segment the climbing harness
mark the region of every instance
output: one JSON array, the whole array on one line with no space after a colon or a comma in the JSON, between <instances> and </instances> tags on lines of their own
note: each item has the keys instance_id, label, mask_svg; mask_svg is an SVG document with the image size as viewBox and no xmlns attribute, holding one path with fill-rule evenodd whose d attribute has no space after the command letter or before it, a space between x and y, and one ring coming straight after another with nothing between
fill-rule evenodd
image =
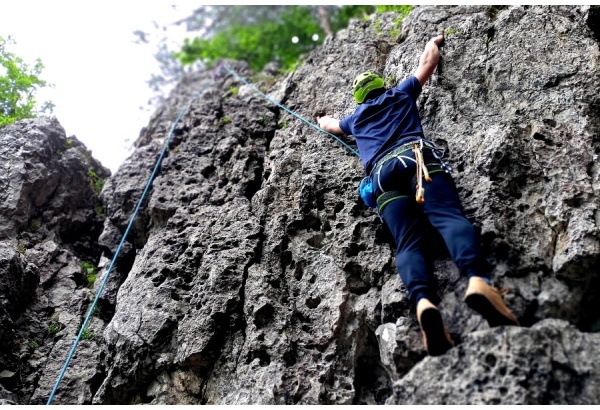
<instances>
[{"instance_id":1,"label":"climbing harness","mask_svg":"<svg viewBox=\"0 0 600 410\"><path fill-rule=\"evenodd\" d=\"M403 195L398 191L386 191L377 197L377 210L380 215L384 208L384 207L389 203L395 200L408 197L407 195Z\"/></svg>"},{"instance_id":2,"label":"climbing harness","mask_svg":"<svg viewBox=\"0 0 600 410\"><path fill-rule=\"evenodd\" d=\"M380 183L380 176L383 164L392 159L396 159L402 163L404 168L408 168L407 161L415 163L416 169L416 192L415 199L420 204L424 203L424 188L422 182L423 178L428 182L432 181L430 174L437 172L444 171L449 174L453 169L442 159L446 152L430 141L421 138L417 141L413 141L402 145L392 150L374 164L372 174L368 178L372 181L374 178L381 193L376 200L376 206L371 207L376 208L380 214L384 206L392 200L406 197L405 195L401 195L396 191L385 192ZM435 159L438 161L430 164L425 164L423 153L424 148L431 150ZM428 166L433 166L440 167L429 172ZM413 151L414 158L404 154Z\"/></svg>"}]
</instances>

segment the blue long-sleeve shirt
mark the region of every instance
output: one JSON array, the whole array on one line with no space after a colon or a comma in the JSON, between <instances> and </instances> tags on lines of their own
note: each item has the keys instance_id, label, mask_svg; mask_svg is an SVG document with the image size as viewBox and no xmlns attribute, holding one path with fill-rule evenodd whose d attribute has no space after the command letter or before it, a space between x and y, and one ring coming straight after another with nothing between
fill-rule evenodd
<instances>
[{"instance_id":1,"label":"blue long-sleeve shirt","mask_svg":"<svg viewBox=\"0 0 600 410\"><path fill-rule=\"evenodd\" d=\"M424 137L416 101L422 89L421 85L414 75L401 82L397 87L388 90L376 98L368 100L358 106L354 113L342 119L339 124L342 131L348 135L353 135L356 141L359 152L366 174L370 174L372 166L390 150L398 146Z\"/></svg>"}]
</instances>

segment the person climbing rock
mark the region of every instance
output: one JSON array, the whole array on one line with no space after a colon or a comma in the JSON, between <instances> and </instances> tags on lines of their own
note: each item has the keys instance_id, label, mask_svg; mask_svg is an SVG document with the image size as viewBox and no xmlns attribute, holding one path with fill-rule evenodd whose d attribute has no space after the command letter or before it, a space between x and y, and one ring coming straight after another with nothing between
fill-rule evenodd
<instances>
[{"instance_id":1,"label":"person climbing rock","mask_svg":"<svg viewBox=\"0 0 600 410\"><path fill-rule=\"evenodd\" d=\"M415 306L425 348L430 356L441 355L455 345L443 322L440 312L434 303L437 299L430 280L430 274L423 252L423 240L426 232L425 219L441 234L453 260L468 282L465 300L466 304L485 318L490 326L519 325L517 318L506 305L499 290L493 287L479 250L479 236L464 213L449 167L443 160L439 149L424 136L416 101L424 85L435 70L439 59L439 47L444 43L444 35L439 35L430 39L422 52L416 72L394 88L386 89L383 79L376 73L368 71L361 74L353 81L352 92L358 106L354 113L340 120L326 115L316 117L320 127L333 134L354 136L367 177L361 184L361 196L377 210L390 231L395 241L397 270L411 301ZM369 201L369 186L375 201Z\"/></svg>"}]
</instances>

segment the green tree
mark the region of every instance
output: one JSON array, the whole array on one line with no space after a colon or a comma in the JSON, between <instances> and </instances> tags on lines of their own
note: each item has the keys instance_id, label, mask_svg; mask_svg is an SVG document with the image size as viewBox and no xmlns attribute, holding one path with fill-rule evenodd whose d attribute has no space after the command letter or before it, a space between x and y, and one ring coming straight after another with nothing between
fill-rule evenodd
<instances>
[{"instance_id":1,"label":"green tree","mask_svg":"<svg viewBox=\"0 0 600 410\"><path fill-rule=\"evenodd\" d=\"M402 18L406 16L412 9L412 5L377 5L376 8L377 13L391 12L395 12L401 15Z\"/></svg>"},{"instance_id":2,"label":"green tree","mask_svg":"<svg viewBox=\"0 0 600 410\"><path fill-rule=\"evenodd\" d=\"M15 44L11 37L6 40L0 36L0 127L14 122L17 120L36 117L38 114L36 107L35 92L40 88L49 85L45 81L40 79L39 76L44 67L40 59L37 59L33 66L28 65L19 57L6 49L9 44ZM39 112L52 113L53 104L49 102L45 102Z\"/></svg>"},{"instance_id":3,"label":"green tree","mask_svg":"<svg viewBox=\"0 0 600 410\"><path fill-rule=\"evenodd\" d=\"M377 7L372 5L344 6L295 6L307 9L297 13L303 18L297 21L293 19L292 24L297 25L307 22L317 32L311 32L305 27L290 33L289 27L282 27L281 18L290 12L290 5L251 6L233 5L207 5L198 7L190 16L169 24L173 26L184 25L192 38L187 40L184 50L172 48L172 43L166 34L167 26L157 27L155 32L146 32L137 29L133 34L137 37L138 44L148 43L150 38L160 38L155 56L161 70L160 74L153 74L147 82L154 94L147 104L157 107L163 100L168 91L182 76L187 69L181 62L185 61L186 65L197 62L201 65L212 64L221 57L247 59L256 68L278 58L288 62L292 66L301 53L311 50L321 44L324 38L323 33L334 33L347 26L350 18L372 14ZM239 43L255 45L260 37L259 49L252 52L240 49ZM269 39L260 29L265 25L273 35ZM292 36L298 36L298 44L291 43ZM259 63L255 62L256 54L264 60ZM277 47L277 53L273 50L265 52L268 47ZM316 42L312 40L313 34L318 34L319 38ZM280 42L275 43L274 38L279 38ZM297 33L305 33L304 37Z\"/></svg>"},{"instance_id":4,"label":"green tree","mask_svg":"<svg viewBox=\"0 0 600 410\"><path fill-rule=\"evenodd\" d=\"M292 68L301 55L314 49L324 41L325 30L334 32L346 27L350 18L375 11L375 6L329 6L325 8L317 6L204 6L195 13L190 20L191 27L203 27L204 36L185 40L181 51L175 53L175 57L184 65L200 61L208 66L213 65L220 57L246 61L255 70L260 70L270 61L278 61L284 70ZM323 24L324 15L328 19L327 24ZM204 26L200 25L207 21L211 22Z\"/></svg>"},{"instance_id":5,"label":"green tree","mask_svg":"<svg viewBox=\"0 0 600 410\"><path fill-rule=\"evenodd\" d=\"M401 34L401 25L404 18L409 14L412 9L412 5L380 5L376 7L376 12L377 14L389 12L393 12L396 13L396 17L394 21L394 27L389 34L395 36ZM377 18L376 22L377 26L379 24L379 20Z\"/></svg>"}]
</instances>

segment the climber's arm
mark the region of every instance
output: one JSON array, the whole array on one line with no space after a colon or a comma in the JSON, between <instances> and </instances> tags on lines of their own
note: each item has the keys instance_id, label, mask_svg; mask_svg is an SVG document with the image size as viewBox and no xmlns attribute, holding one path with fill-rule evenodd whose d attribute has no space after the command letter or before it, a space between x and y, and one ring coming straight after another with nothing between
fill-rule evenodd
<instances>
[{"instance_id":1,"label":"climber's arm","mask_svg":"<svg viewBox=\"0 0 600 410\"><path fill-rule=\"evenodd\" d=\"M345 134L340 127L339 123L341 122L337 119L329 116L324 116L320 117L316 117L320 127L326 131L338 135L343 135Z\"/></svg>"},{"instance_id":2,"label":"climber's arm","mask_svg":"<svg viewBox=\"0 0 600 410\"><path fill-rule=\"evenodd\" d=\"M434 71L438 63L439 57L439 46L444 42L444 35L438 35L430 40L426 45L424 50L420 58L419 65L414 75L423 87Z\"/></svg>"}]
</instances>

